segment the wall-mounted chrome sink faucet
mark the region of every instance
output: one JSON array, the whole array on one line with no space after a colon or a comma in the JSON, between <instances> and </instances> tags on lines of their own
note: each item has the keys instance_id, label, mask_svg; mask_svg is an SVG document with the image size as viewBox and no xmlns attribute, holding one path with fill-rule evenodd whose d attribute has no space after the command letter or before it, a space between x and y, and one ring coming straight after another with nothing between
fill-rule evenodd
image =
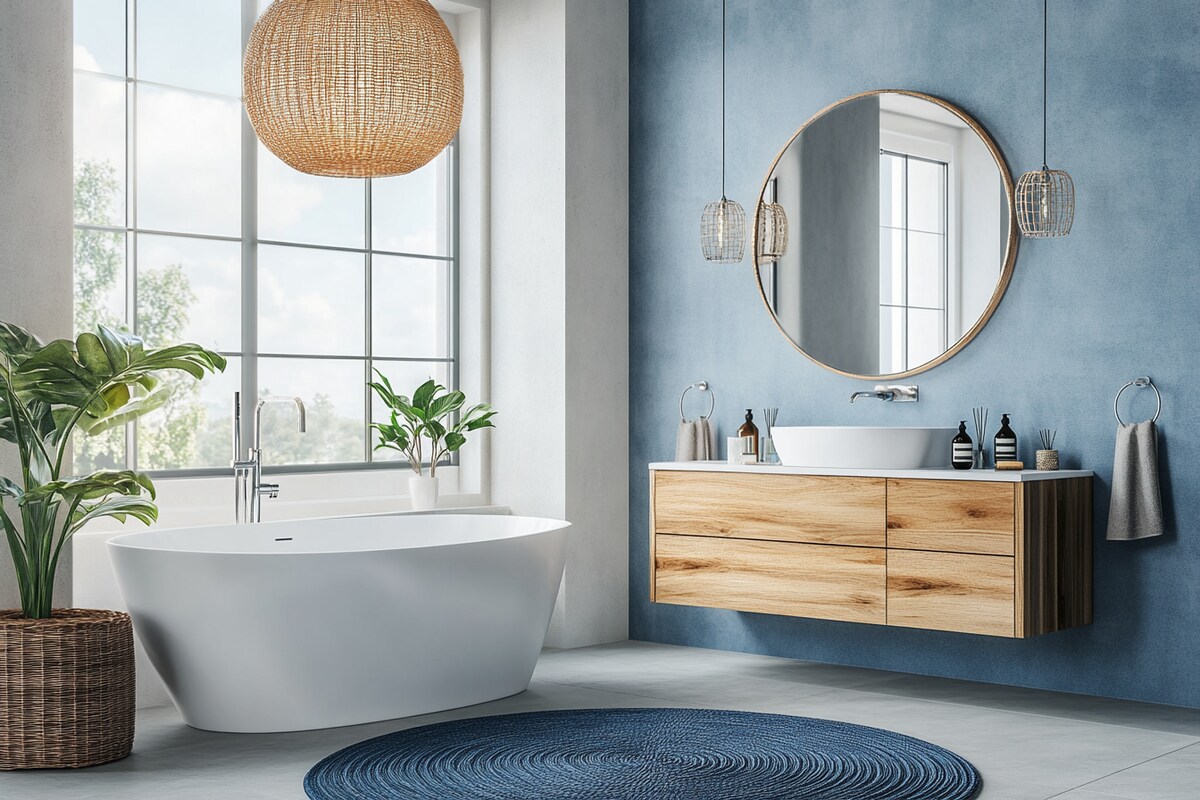
<instances>
[{"instance_id":1,"label":"wall-mounted chrome sink faucet","mask_svg":"<svg viewBox=\"0 0 1200 800\"><path fill-rule=\"evenodd\" d=\"M915 385L876 385L874 391L856 391L850 397L851 404L861 396L886 402L919 402L919 387Z\"/></svg>"},{"instance_id":2,"label":"wall-mounted chrome sink faucet","mask_svg":"<svg viewBox=\"0 0 1200 800\"><path fill-rule=\"evenodd\" d=\"M274 498L278 496L279 484L262 482L261 413L263 406L269 403L293 403L298 411L298 430L302 433L306 432L306 411L303 401L298 397L270 396L260 399L255 408L253 431L253 444L246 459L242 459L241 432L241 409L240 392L235 392L233 402L232 466L235 479L235 523L241 524L261 521L261 501L263 497Z\"/></svg>"}]
</instances>

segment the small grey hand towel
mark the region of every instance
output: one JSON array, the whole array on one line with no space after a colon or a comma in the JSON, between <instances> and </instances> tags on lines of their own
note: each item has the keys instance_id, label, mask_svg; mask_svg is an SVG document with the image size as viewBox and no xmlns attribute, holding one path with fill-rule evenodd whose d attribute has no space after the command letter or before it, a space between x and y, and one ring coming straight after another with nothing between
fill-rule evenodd
<instances>
[{"instance_id":1,"label":"small grey hand towel","mask_svg":"<svg viewBox=\"0 0 1200 800\"><path fill-rule=\"evenodd\" d=\"M1107 540L1132 540L1162 535L1164 529L1158 465L1157 430L1153 420L1119 426L1117 433Z\"/></svg>"},{"instance_id":2,"label":"small grey hand towel","mask_svg":"<svg viewBox=\"0 0 1200 800\"><path fill-rule=\"evenodd\" d=\"M707 419L702 418L690 421L681 421L677 434L676 461L703 461L715 459L715 439L712 428Z\"/></svg>"}]
</instances>

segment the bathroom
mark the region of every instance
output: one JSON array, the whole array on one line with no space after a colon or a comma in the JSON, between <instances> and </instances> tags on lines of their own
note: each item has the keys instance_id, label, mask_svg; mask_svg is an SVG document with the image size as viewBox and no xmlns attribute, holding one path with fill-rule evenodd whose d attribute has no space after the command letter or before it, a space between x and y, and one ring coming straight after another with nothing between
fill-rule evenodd
<instances>
[{"instance_id":1,"label":"bathroom","mask_svg":"<svg viewBox=\"0 0 1200 800\"><path fill-rule=\"evenodd\" d=\"M149 472L158 517L152 526L103 518L74 535L54 574L53 608L133 610L131 755L80 769L0 770L0 798L619 797L620 774L572 784L576 773L540 751L526 765L533 771L485 796L414 782L388 793L354 772L343 794L305 775L360 742L519 723L522 714L581 713L596 737L594 761L621 762L621 740L647 742L637 720L702 710L670 730L699 737L663 797L1193 798L1200 768L1200 482L1185 465L1199 461L1197 371L1200 9L1186 0L432 0L462 63L462 112L450 140L410 176L319 178L290 168L265 143L243 108L243 53L269 0L0 0L0 318L50 342L110 322L147 338L148 348L194 342L225 362L144 420L88 438L81 432L70 460L80 472L124 469ZM1064 588L1071 610L1023 632L974 629L981 616L970 610L954 628L668 594L651 526L663 475L844 478L846 468L738 466L726 461L749 408L761 435L776 407L779 428L948 430L934 455L947 469L961 419L986 462L944 482L1021 492L1085 481L1091 502L1078 501L1072 531L1086 581ZM489 595L512 557L510 584L543 588L517 616L515 683L463 679L484 694L350 720L293 686L294 706L333 717L271 725L256 734L189 717L162 631L139 620L114 571L116 536L221 538L220 553L291 546L299 559L355 555L365 576L427 541L430 554L504 518L563 520L562 540L536 556L486 553L474 577L463 563L398 567L397 593L355 617L372 647L404 626L495 634L499 607L520 604ZM756 207L777 200L789 210L791 256L805 252L805 215L789 205L777 161L805 123L828 107L863 93L933 99L960 111L955 127L993 145L1006 172L989 302L946 340L942 355L864 368L819 352L788 327L756 264ZM943 793L787 794L778 772L771 788L725 792L701 763L726 714L756 713L761 724L846 723L883 732L887 752L942 770ZM314 653L335 640L337 598L356 599L354 576L320 561L253 576L221 564L166 581L175 565L147 568L189 614L220 606L289 619ZM373 446L389 418L374 367L409 395L427 378L490 406L494 427L466 432L464 445L438 464L434 515L405 455ZM1123 542L1109 538L1120 424L1155 418L1162 535ZM1025 236L1011 217L1019 177L1044 165L1070 173L1075 201L1069 234ZM745 208L747 243L739 259L707 261L700 245L704 207L724 196ZM677 468L679 421L708 414L707 455L715 463ZM1007 413L1025 471L995 471L995 435ZM262 481L232 468L233 392L241 392L239 459L258 449ZM0 609L23 605L6 544L0 545ZM435 673L450 650L413 639L405 653ZM788 492L732 492L764 517ZM881 401L875 387L918 386L918 402ZM0 476L20 475L12 440L0 441ZM738 583L736 592L775 603L789 591ZM1058 450L1059 474L1038 476L1036 450ZM911 476L850 467L850 477L886 482ZM842 506L835 494L815 491L811 514ZM255 642L218 633L214 642L253 653ZM489 678L502 647L477 648ZM981 437L971 414L983 406L991 414ZM477 753L516 764L525 752ZM306 550L300 538L316 530L323 543ZM859 448L836 438L828 449L843 454ZM450 747L420 753L444 764Z\"/></svg>"}]
</instances>

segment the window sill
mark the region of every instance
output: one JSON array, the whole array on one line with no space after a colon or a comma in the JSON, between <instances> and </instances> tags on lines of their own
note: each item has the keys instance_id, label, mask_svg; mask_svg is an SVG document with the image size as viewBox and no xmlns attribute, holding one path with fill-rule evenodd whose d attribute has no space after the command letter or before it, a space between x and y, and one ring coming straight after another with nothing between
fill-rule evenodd
<instances>
[{"instance_id":1,"label":"window sill","mask_svg":"<svg viewBox=\"0 0 1200 800\"><path fill-rule=\"evenodd\" d=\"M413 511L407 492L409 469L273 474L270 479L280 485L279 498L263 500L263 521L401 513ZM158 492L159 528L176 528L231 524L234 518L234 483L232 474L210 477L160 477L154 481ZM460 467L444 467L438 470L440 481L439 511L487 508L489 499L480 492L464 491L460 483ZM101 533L137 529L109 520L100 520L81 533Z\"/></svg>"}]
</instances>

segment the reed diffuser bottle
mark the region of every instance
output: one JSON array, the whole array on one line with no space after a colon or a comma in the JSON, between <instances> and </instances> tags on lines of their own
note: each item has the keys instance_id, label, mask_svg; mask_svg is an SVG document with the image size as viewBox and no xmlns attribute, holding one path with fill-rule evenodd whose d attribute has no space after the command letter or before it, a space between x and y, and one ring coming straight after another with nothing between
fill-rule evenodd
<instances>
[{"instance_id":1,"label":"reed diffuser bottle","mask_svg":"<svg viewBox=\"0 0 1200 800\"><path fill-rule=\"evenodd\" d=\"M1040 434L1042 449L1037 450L1035 456L1036 468L1040 471L1055 471L1059 469L1059 451L1054 446L1057 431L1053 429L1040 429Z\"/></svg>"},{"instance_id":2,"label":"reed diffuser bottle","mask_svg":"<svg viewBox=\"0 0 1200 800\"><path fill-rule=\"evenodd\" d=\"M989 410L985 407L973 407L973 414L976 433L976 441L973 456L973 469L986 469L987 459L987 452L985 447L987 424Z\"/></svg>"},{"instance_id":3,"label":"reed diffuser bottle","mask_svg":"<svg viewBox=\"0 0 1200 800\"><path fill-rule=\"evenodd\" d=\"M763 408L763 419L765 427L765 432L761 439L761 446L759 456L761 462L771 464L779 463L779 458L774 446L772 432L772 428L776 425L779 409L775 407Z\"/></svg>"}]
</instances>

